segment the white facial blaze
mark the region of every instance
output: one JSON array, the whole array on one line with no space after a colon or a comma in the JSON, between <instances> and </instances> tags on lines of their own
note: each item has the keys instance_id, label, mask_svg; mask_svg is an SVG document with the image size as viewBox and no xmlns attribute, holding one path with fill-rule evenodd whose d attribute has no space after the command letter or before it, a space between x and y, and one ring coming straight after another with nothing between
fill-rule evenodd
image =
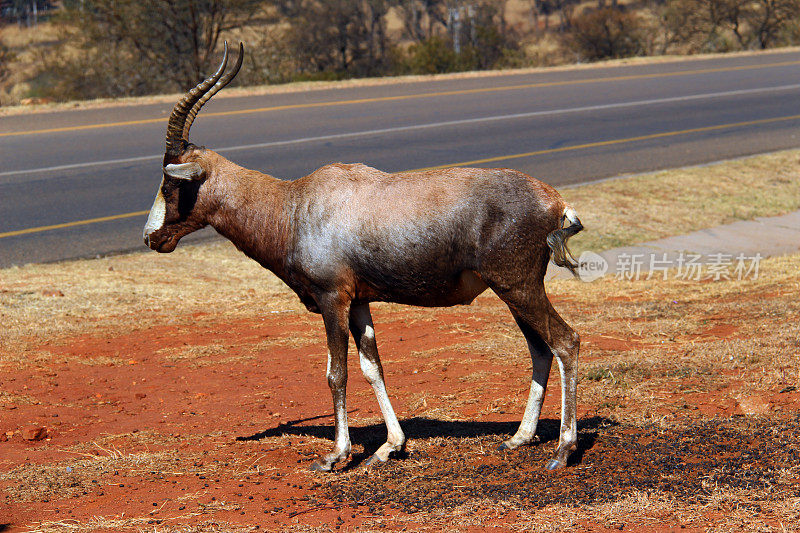
<instances>
[{"instance_id":1,"label":"white facial blaze","mask_svg":"<svg viewBox=\"0 0 800 533\"><path fill-rule=\"evenodd\" d=\"M161 183L159 186L158 191L148 217L144 230L143 236L145 237L161 228L164 223L166 211L166 205L162 193L162 188L164 183L163 178Z\"/></svg>"}]
</instances>

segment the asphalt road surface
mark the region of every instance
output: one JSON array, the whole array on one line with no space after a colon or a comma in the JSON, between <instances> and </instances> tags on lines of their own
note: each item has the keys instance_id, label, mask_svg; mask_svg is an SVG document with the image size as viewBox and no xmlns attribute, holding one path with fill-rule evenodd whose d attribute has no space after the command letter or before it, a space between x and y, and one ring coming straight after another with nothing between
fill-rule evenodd
<instances>
[{"instance_id":1,"label":"asphalt road surface","mask_svg":"<svg viewBox=\"0 0 800 533\"><path fill-rule=\"evenodd\" d=\"M453 165L517 168L558 187L619 175L689 165L800 146L800 52L776 52L745 56L679 61L647 65L565 69L496 76L468 76L456 79L242 97L214 98L199 115L192 128L191 141L212 148L241 165L287 179L298 178L329 162L364 162L388 172ZM160 166L171 103L124 106L0 117L0 267L143 249L141 231L161 177ZM211 237L213 230L203 230L194 239Z\"/></svg>"}]
</instances>

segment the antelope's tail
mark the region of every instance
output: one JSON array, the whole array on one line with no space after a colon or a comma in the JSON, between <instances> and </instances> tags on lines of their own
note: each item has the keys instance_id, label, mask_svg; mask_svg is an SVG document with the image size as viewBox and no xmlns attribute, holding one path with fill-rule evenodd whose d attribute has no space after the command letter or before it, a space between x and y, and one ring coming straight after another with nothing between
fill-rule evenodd
<instances>
[{"instance_id":1,"label":"antelope's tail","mask_svg":"<svg viewBox=\"0 0 800 533\"><path fill-rule=\"evenodd\" d=\"M547 239L547 243L551 251L551 261L558 266L569 269L576 278L579 278L577 270L579 266L578 262L570 251L567 245L567 240L574 235L582 230L583 226L578 218L575 210L570 206L566 206L563 213L561 221L560 228L548 234ZM569 222L569 226L564 226L565 221Z\"/></svg>"}]
</instances>

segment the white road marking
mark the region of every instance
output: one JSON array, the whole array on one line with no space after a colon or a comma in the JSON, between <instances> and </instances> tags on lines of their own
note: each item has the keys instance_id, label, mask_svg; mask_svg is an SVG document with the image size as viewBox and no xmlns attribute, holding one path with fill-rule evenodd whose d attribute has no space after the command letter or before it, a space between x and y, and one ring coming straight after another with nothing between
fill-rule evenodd
<instances>
[{"instance_id":1,"label":"white road marking","mask_svg":"<svg viewBox=\"0 0 800 533\"><path fill-rule=\"evenodd\" d=\"M219 148L214 150L221 153L305 143L384 134L460 125L482 123L563 114L643 106L744 95L786 91L800 89L800 84L748 89L672 97L568 108L456 120L353 132L268 142ZM20 170L0 172L0 178L24 174L48 172L98 166L123 164L151 160L159 160L163 158L163 154L71 164Z\"/></svg>"}]
</instances>

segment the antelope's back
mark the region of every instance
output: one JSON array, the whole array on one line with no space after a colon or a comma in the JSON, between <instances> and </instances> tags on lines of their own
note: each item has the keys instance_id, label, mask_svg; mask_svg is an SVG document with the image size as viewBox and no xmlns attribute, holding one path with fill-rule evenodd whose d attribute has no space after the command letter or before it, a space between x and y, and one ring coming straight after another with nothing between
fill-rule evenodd
<instances>
[{"instance_id":1,"label":"antelope's back","mask_svg":"<svg viewBox=\"0 0 800 533\"><path fill-rule=\"evenodd\" d=\"M465 271L478 271L486 257L523 246L530 247L537 239L544 245L546 234L556 228L563 210L563 202L557 192L547 185L514 170L457 168L415 173L390 174L362 165L327 165L297 183L299 200L296 206L297 239L293 254L307 270L304 274L320 281L351 277L385 299L405 303L419 303L419 299L433 298L432 305L471 284L471 280L463 279Z\"/></svg>"}]
</instances>

